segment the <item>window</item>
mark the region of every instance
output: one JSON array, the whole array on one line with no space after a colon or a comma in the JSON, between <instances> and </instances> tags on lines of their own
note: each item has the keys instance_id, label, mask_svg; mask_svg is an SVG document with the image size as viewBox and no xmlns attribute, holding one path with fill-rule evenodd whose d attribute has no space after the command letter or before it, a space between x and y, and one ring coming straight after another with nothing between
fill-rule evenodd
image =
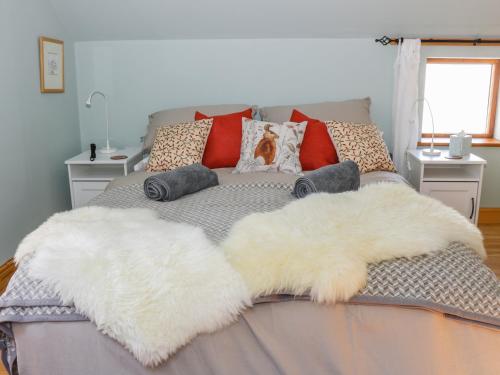
<instances>
[{"instance_id":1,"label":"window","mask_svg":"<svg viewBox=\"0 0 500 375\"><path fill-rule=\"evenodd\" d=\"M425 84L425 96L431 107L434 120L436 137L447 137L462 130L474 137L485 138L492 138L494 131L498 98L500 70L500 59L441 59L429 58L427 62ZM432 122L428 107L424 105L422 125L422 137L430 137L432 132Z\"/></svg>"}]
</instances>

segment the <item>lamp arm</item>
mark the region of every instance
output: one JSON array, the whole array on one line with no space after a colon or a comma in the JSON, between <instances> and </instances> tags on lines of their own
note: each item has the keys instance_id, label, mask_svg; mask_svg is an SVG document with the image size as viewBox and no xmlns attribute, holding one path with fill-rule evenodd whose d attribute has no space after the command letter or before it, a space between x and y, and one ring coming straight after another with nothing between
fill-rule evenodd
<instances>
[{"instance_id":1,"label":"lamp arm","mask_svg":"<svg viewBox=\"0 0 500 375\"><path fill-rule=\"evenodd\" d=\"M107 99L105 97L105 107L106 125L106 143L107 149L110 149L109 134L109 112Z\"/></svg>"},{"instance_id":2,"label":"lamp arm","mask_svg":"<svg viewBox=\"0 0 500 375\"><path fill-rule=\"evenodd\" d=\"M432 125L432 129L431 146L431 150L434 150L434 137L435 131L434 118L432 110L430 105L427 99L425 98L423 98L423 100L426 104L430 114Z\"/></svg>"},{"instance_id":3,"label":"lamp arm","mask_svg":"<svg viewBox=\"0 0 500 375\"><path fill-rule=\"evenodd\" d=\"M429 111L431 119L432 127L431 146L431 150L435 149L434 148L434 135L435 131L434 118L432 110L430 104L426 98L424 97L425 98L416 99L413 105L412 110L418 102L424 102L426 105Z\"/></svg>"},{"instance_id":4,"label":"lamp arm","mask_svg":"<svg viewBox=\"0 0 500 375\"><path fill-rule=\"evenodd\" d=\"M107 149L110 149L109 136L109 123L110 123L109 119L109 115L108 100L106 96L103 92L97 90L93 90L90 94L87 100L87 105L91 105L90 104L94 95L99 95L103 97L104 101L105 110L106 122L106 143Z\"/></svg>"},{"instance_id":5,"label":"lamp arm","mask_svg":"<svg viewBox=\"0 0 500 375\"><path fill-rule=\"evenodd\" d=\"M98 95L102 96L106 102L107 98L106 95L100 91L96 90L93 90L89 95L87 101L88 104L90 104L93 97L93 96Z\"/></svg>"},{"instance_id":6,"label":"lamp arm","mask_svg":"<svg viewBox=\"0 0 500 375\"><path fill-rule=\"evenodd\" d=\"M417 99L414 103L412 109L413 110L417 102L423 102L426 104L429 111L431 117L432 127L432 135L430 149L425 149L421 152L425 155L430 156L439 156L442 152L438 150L435 150L434 146L435 126L433 113L430 104L426 98L424 97L425 98Z\"/></svg>"}]
</instances>

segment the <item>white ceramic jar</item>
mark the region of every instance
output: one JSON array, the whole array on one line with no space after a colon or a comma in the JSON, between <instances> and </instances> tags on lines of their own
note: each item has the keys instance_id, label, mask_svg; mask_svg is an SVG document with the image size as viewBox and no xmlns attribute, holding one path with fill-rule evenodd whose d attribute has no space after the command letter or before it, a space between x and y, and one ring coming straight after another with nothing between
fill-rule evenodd
<instances>
[{"instance_id":1,"label":"white ceramic jar","mask_svg":"<svg viewBox=\"0 0 500 375\"><path fill-rule=\"evenodd\" d=\"M471 151L472 141L472 136L467 134L462 130L460 133L450 136L449 148L449 152L450 156L455 157L463 157L469 155Z\"/></svg>"}]
</instances>

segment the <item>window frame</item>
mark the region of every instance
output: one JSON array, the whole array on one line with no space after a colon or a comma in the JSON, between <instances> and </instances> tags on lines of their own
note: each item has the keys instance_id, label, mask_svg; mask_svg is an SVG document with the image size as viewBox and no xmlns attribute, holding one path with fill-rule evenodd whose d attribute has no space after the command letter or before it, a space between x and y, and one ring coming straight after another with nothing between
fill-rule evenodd
<instances>
[{"instance_id":1,"label":"window frame","mask_svg":"<svg viewBox=\"0 0 500 375\"><path fill-rule=\"evenodd\" d=\"M493 138L495 131L497 109L500 81L500 59L472 58L427 58L426 64L483 64L492 65L492 69L490 86L487 121L487 132L479 134L472 134L472 138ZM452 133L435 133L434 138L448 138ZM428 138L432 137L432 133L421 133L422 138Z\"/></svg>"}]
</instances>

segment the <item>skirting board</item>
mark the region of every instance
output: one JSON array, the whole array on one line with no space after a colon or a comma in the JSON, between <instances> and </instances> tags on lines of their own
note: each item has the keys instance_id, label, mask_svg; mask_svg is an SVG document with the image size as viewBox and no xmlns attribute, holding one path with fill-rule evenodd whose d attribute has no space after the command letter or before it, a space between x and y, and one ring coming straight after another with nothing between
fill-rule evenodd
<instances>
[{"instance_id":1,"label":"skirting board","mask_svg":"<svg viewBox=\"0 0 500 375\"><path fill-rule=\"evenodd\" d=\"M16 269L16 267L14 263L13 258L9 258L4 264L0 266L0 293L4 293L3 292L6 288L9 281L11 277L14 273Z\"/></svg>"},{"instance_id":2,"label":"skirting board","mask_svg":"<svg viewBox=\"0 0 500 375\"><path fill-rule=\"evenodd\" d=\"M479 224L500 224L500 208L480 208L479 213Z\"/></svg>"}]
</instances>

